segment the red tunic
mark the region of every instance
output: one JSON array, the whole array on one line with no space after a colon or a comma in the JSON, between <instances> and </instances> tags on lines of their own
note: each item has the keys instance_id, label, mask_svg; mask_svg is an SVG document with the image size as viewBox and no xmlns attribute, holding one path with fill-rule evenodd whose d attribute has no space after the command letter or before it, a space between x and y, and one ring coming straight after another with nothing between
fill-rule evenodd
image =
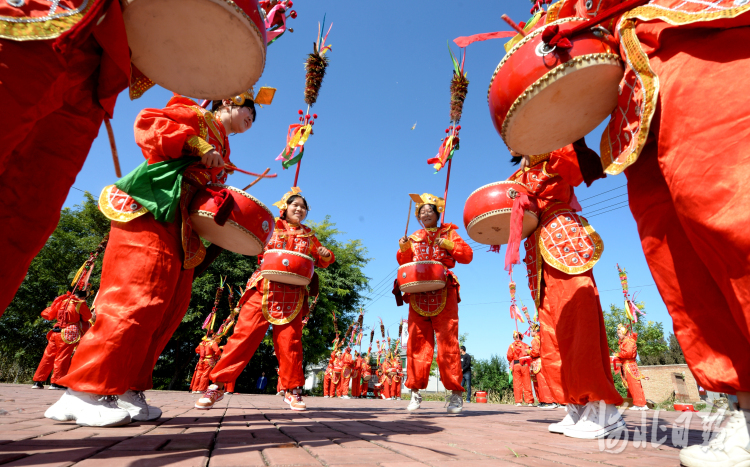
<instances>
[{"instance_id":1,"label":"red tunic","mask_svg":"<svg viewBox=\"0 0 750 467\"><path fill-rule=\"evenodd\" d=\"M622 380L627 389L629 397L632 397L634 405L639 406L646 406L646 398L640 380L645 378L640 372L636 363L637 353L637 334L632 333L619 340L619 352L616 356L620 359L621 365L620 369Z\"/></svg>"}]
</instances>

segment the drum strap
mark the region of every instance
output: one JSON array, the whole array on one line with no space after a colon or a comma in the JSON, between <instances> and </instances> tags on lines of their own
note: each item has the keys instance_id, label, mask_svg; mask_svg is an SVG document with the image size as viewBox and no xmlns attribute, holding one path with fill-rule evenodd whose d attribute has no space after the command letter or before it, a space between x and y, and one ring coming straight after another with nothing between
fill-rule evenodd
<instances>
[{"instance_id":1,"label":"drum strap","mask_svg":"<svg viewBox=\"0 0 750 467\"><path fill-rule=\"evenodd\" d=\"M560 48L565 49L572 47L569 39L584 32L588 31L595 26L611 18L619 15L636 7L646 4L649 0L629 0L616 5L604 11L597 16L568 30L559 31L559 25L550 25L546 27L542 34L542 39L546 44Z\"/></svg>"}]
</instances>

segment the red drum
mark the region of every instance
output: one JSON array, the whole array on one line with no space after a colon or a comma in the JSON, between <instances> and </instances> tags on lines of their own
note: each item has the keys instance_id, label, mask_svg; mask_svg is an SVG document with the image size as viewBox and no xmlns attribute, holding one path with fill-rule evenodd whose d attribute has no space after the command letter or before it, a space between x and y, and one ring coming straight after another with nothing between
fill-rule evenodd
<instances>
[{"instance_id":1,"label":"red drum","mask_svg":"<svg viewBox=\"0 0 750 467\"><path fill-rule=\"evenodd\" d=\"M427 292L441 289L445 287L447 282L447 270L442 263L435 261L419 261L404 264L398 268L397 279L400 290L405 293L414 293Z\"/></svg>"},{"instance_id":2,"label":"red drum","mask_svg":"<svg viewBox=\"0 0 750 467\"><path fill-rule=\"evenodd\" d=\"M314 259L301 253L278 249L271 249L264 252L263 261L260 269L263 278L271 281L294 285L306 286L310 283L314 273Z\"/></svg>"},{"instance_id":3,"label":"red drum","mask_svg":"<svg viewBox=\"0 0 750 467\"><path fill-rule=\"evenodd\" d=\"M476 397L476 403L487 403L487 393L484 391L476 391L475 395Z\"/></svg>"},{"instance_id":4,"label":"red drum","mask_svg":"<svg viewBox=\"0 0 750 467\"><path fill-rule=\"evenodd\" d=\"M266 31L257 0L121 0L124 21L131 53L131 59L138 69L157 84L180 94L205 99L222 99L241 94L255 84L264 70L266 55ZM224 38L231 38L217 45L217 34Z\"/></svg>"},{"instance_id":5,"label":"red drum","mask_svg":"<svg viewBox=\"0 0 750 467\"><path fill-rule=\"evenodd\" d=\"M220 226L213 220L218 209L211 194L205 190L199 191L193 198L190 208L190 219L197 234L206 240L223 248L243 255L254 256L260 254L272 235L274 223L274 217L264 204L244 191L234 187L218 184L207 185L214 189L226 189L234 199L234 206L232 212L224 225Z\"/></svg>"},{"instance_id":6,"label":"red drum","mask_svg":"<svg viewBox=\"0 0 750 467\"><path fill-rule=\"evenodd\" d=\"M369 368L369 366L363 369L363 375L362 377L364 381L368 381L371 379L372 375L371 371Z\"/></svg>"},{"instance_id":7,"label":"red drum","mask_svg":"<svg viewBox=\"0 0 750 467\"><path fill-rule=\"evenodd\" d=\"M601 38L603 29L582 33L571 38L572 48L567 50L550 47L542 41L543 26L529 33L513 47L500 62L493 75L488 92L489 109L496 129L508 147L519 153L529 155L543 154L563 147L581 138L596 128L616 107L620 84L624 71L617 48ZM558 25L561 31L572 28L587 20L581 18L563 18L547 25Z\"/></svg>"},{"instance_id":8,"label":"red drum","mask_svg":"<svg viewBox=\"0 0 750 467\"><path fill-rule=\"evenodd\" d=\"M528 194L528 188L523 184L511 181L500 181L483 186L473 192L466 201L463 214L464 225L470 238L479 243L489 245L500 245L508 243L510 234L510 218L514 199L521 193ZM527 238L538 227L539 217L533 212L525 210L523 220L522 238Z\"/></svg>"}]
</instances>

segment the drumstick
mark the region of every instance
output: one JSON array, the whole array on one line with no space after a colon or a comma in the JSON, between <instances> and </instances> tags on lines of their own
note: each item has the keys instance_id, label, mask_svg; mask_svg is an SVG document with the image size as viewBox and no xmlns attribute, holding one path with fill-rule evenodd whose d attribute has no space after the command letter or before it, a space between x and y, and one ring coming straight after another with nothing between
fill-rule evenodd
<instances>
[{"instance_id":1,"label":"drumstick","mask_svg":"<svg viewBox=\"0 0 750 467\"><path fill-rule=\"evenodd\" d=\"M504 13L501 17L507 24L517 32L523 36L525 37L527 33L517 24L505 14Z\"/></svg>"},{"instance_id":2,"label":"drumstick","mask_svg":"<svg viewBox=\"0 0 750 467\"><path fill-rule=\"evenodd\" d=\"M257 177L268 178L276 178L277 174L266 175L269 171L271 169L266 169L263 174L259 174L241 169L234 165L230 163L226 165L228 166L230 170L237 171L241 173Z\"/></svg>"},{"instance_id":3,"label":"drumstick","mask_svg":"<svg viewBox=\"0 0 750 467\"><path fill-rule=\"evenodd\" d=\"M104 121L105 125L108 135L110 143L116 176L120 179L122 176L117 149L115 143L113 130L109 118L105 118Z\"/></svg>"},{"instance_id":4,"label":"drumstick","mask_svg":"<svg viewBox=\"0 0 750 467\"><path fill-rule=\"evenodd\" d=\"M246 191L260 181L261 179L266 178L271 178L269 177L265 177L265 173L266 175L270 170L270 168L267 168L263 173L258 176L255 180L243 189L243 191Z\"/></svg>"},{"instance_id":5,"label":"drumstick","mask_svg":"<svg viewBox=\"0 0 750 467\"><path fill-rule=\"evenodd\" d=\"M408 232L410 219L411 213L412 201L410 198L409 210L408 208L407 218L407 222L406 226L405 233L404 237L408 236Z\"/></svg>"}]
</instances>

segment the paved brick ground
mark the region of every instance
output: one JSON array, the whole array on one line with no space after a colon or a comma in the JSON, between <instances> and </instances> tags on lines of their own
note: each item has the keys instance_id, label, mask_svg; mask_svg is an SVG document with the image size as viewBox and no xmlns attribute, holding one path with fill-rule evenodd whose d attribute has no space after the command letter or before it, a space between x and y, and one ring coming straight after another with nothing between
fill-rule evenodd
<instances>
[{"instance_id":1,"label":"paved brick ground","mask_svg":"<svg viewBox=\"0 0 750 467\"><path fill-rule=\"evenodd\" d=\"M388 401L306 398L308 412L293 412L276 396L240 395L227 396L213 410L201 411L192 408L197 396L183 392L150 391L146 394L150 403L162 408L164 415L159 421L108 429L79 427L72 422L56 422L43 418L45 409L60 397L61 391L33 390L28 386L0 384L0 464L4 466L76 466L95 467L143 466L338 466L447 466L461 467L507 465L548 466L674 466L678 465L679 439L685 439L691 444L703 442L701 419L693 415L688 430L677 412L660 412L654 421L654 412L626 412L628 442L612 442L609 448L621 452L611 453L597 441L583 441L548 433L547 424L563 419L564 411L489 404L469 404L461 415L446 415L441 402L426 402L417 414L407 414L405 401ZM666 437L663 444L651 442Z\"/></svg>"}]
</instances>

